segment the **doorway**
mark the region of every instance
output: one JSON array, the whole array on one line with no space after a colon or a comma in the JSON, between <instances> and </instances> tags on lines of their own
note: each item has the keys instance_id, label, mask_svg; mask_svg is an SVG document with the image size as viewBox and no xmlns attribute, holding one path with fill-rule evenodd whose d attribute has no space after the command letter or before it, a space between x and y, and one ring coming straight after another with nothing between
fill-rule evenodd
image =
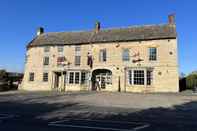
<instances>
[{"instance_id":1,"label":"doorway","mask_svg":"<svg viewBox=\"0 0 197 131\"><path fill-rule=\"evenodd\" d=\"M112 83L112 72L110 70L106 69L97 69L93 71L92 74L92 80L91 78L92 84L92 90L105 90L107 86L107 85L111 85Z\"/></svg>"}]
</instances>

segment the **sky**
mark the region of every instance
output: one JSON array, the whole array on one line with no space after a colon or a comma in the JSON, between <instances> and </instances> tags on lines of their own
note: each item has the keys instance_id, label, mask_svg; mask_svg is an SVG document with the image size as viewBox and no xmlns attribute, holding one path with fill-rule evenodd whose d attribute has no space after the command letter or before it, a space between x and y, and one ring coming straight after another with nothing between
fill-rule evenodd
<instances>
[{"instance_id":1,"label":"sky","mask_svg":"<svg viewBox=\"0 0 197 131\"><path fill-rule=\"evenodd\" d=\"M156 24L167 23L167 16L172 13L176 13L176 22L178 37L179 71L187 74L197 69L197 5L197 0L0 0L0 69L3 68L9 71L24 72L24 65L26 46L36 35L36 29L41 26L45 28L45 32L72 31L83 30L90 30L93 28L96 21L101 21L101 28L122 27L137 25Z\"/></svg>"}]
</instances>

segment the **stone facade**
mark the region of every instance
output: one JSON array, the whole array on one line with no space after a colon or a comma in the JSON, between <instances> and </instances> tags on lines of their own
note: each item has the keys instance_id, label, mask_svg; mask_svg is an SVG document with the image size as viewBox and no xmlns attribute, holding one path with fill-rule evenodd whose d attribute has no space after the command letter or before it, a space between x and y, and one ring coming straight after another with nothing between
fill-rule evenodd
<instances>
[{"instance_id":1,"label":"stone facade","mask_svg":"<svg viewBox=\"0 0 197 131\"><path fill-rule=\"evenodd\" d=\"M53 78L54 72L61 72L62 70L69 71L77 71L84 70L90 73L97 69L107 69L112 71L112 85L103 90L114 91L118 91L119 87L121 91L142 92L146 91L155 92L178 92L179 88L178 83L178 73L177 50L177 39L167 39L163 40L155 40L135 42L109 43L103 43L88 45L90 44L85 44L81 45L81 66L75 66L74 63L75 45L64 46L64 55L71 64L69 66L61 67L57 67L57 60L58 54L57 50L58 46L50 46L50 53L44 55L44 47L36 47L30 48L27 52L28 59L25 68L25 73L23 83L23 89L32 90L49 90L53 89ZM151 86L138 85L128 85L127 72L130 68L143 69L149 68L153 68L153 78ZM129 49L130 56L133 56L136 52L140 52L140 57L144 61L133 63L132 60L136 57L131 57L129 61L122 61L122 50L127 48ZM75 84L68 85L67 84L64 90L90 90L92 85L83 86ZM149 61L149 47L157 47L157 61ZM107 58L106 62L99 62L99 49L106 49L107 53ZM90 49L92 50L93 60L93 68L91 69L87 64L87 53ZM50 59L48 66L43 66L43 57L48 55ZM48 72L48 82L43 82L43 72ZM29 72L34 72L35 76L34 81L29 81Z\"/></svg>"},{"instance_id":2,"label":"stone facade","mask_svg":"<svg viewBox=\"0 0 197 131\"><path fill-rule=\"evenodd\" d=\"M50 90L71 91L92 90L111 91L118 92L116 91L125 92L179 92L178 77L177 37L173 38L141 40L127 41L102 42L75 44L67 44L57 45L59 44L48 45L34 46L27 49L27 58L25 66L24 78L22 84L22 89L27 90ZM156 60L150 60L150 49L152 48L156 50L155 54ZM93 64L91 68L87 63L89 54L91 58ZM44 65L43 62L44 56L49 58L48 64ZM76 56L80 56L80 65L76 65ZM64 58L60 65L58 65L59 56ZM128 52L125 56L128 60L123 60L125 48ZM106 50L104 54L100 54L102 50ZM45 51L46 47L50 50ZM101 60L102 57L106 60ZM34 74L30 76L32 72Z\"/></svg>"}]
</instances>

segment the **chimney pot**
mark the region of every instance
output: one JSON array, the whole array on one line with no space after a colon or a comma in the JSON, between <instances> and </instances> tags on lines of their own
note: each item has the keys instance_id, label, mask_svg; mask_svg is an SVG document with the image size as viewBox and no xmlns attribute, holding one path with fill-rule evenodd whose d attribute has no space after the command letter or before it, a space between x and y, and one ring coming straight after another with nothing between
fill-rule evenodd
<instances>
[{"instance_id":1,"label":"chimney pot","mask_svg":"<svg viewBox=\"0 0 197 131\"><path fill-rule=\"evenodd\" d=\"M37 36L38 36L44 33L44 28L43 27L39 27L37 30Z\"/></svg>"},{"instance_id":2,"label":"chimney pot","mask_svg":"<svg viewBox=\"0 0 197 131\"><path fill-rule=\"evenodd\" d=\"M95 27L95 31L97 34L100 30L100 22L96 22Z\"/></svg>"},{"instance_id":3,"label":"chimney pot","mask_svg":"<svg viewBox=\"0 0 197 131\"><path fill-rule=\"evenodd\" d=\"M172 14L168 15L168 23L171 24L175 24L175 14Z\"/></svg>"}]
</instances>

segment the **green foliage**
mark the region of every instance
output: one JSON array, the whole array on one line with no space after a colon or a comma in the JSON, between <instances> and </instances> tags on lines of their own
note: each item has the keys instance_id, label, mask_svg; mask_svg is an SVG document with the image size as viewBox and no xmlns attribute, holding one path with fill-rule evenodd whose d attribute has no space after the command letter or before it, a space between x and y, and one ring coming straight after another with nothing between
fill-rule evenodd
<instances>
[{"instance_id":1,"label":"green foliage","mask_svg":"<svg viewBox=\"0 0 197 131\"><path fill-rule=\"evenodd\" d=\"M191 89L195 87L196 85L197 87L197 73L193 73L189 75L186 77L186 84L187 88Z\"/></svg>"},{"instance_id":2,"label":"green foliage","mask_svg":"<svg viewBox=\"0 0 197 131\"><path fill-rule=\"evenodd\" d=\"M7 81L8 79L8 75L6 71L4 70L0 70L0 81Z\"/></svg>"}]
</instances>

